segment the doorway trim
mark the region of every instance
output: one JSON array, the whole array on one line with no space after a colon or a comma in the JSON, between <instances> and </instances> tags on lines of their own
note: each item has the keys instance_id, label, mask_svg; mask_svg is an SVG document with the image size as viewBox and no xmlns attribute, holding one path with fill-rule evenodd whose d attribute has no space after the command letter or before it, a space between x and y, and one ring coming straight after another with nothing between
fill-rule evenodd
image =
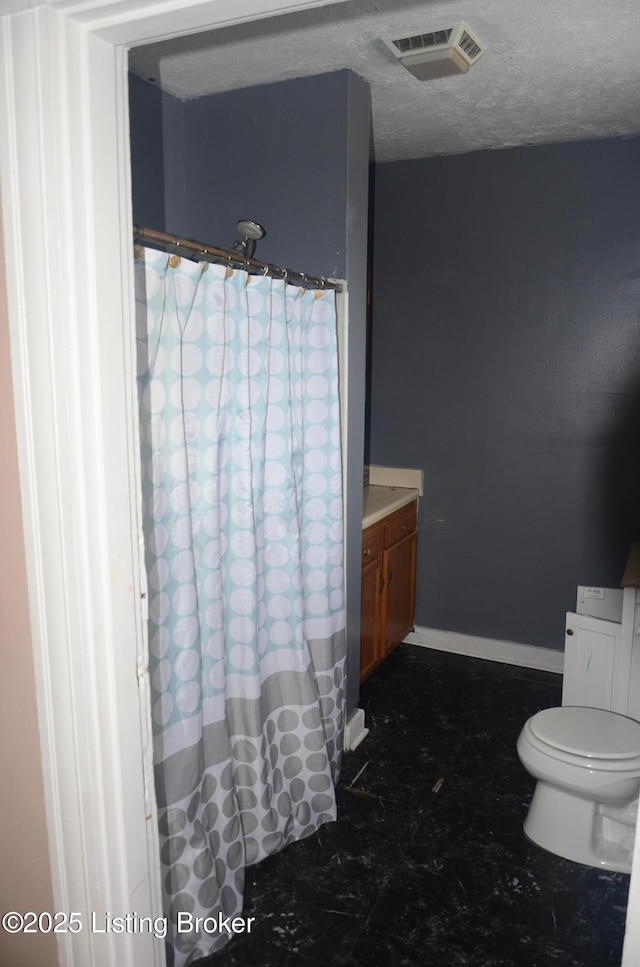
<instances>
[{"instance_id":1,"label":"doorway trim","mask_svg":"<svg viewBox=\"0 0 640 967\"><path fill-rule=\"evenodd\" d=\"M57 934L60 964L81 967L164 965L164 948L151 929L136 929L119 934L106 928L106 915L162 918L159 859L153 788L139 493L131 198L127 87L127 50L136 44L343 1L337 0L47 0L34 8L31 0L2 0L0 7L0 164L12 363L34 659L51 868L56 910L77 914L81 930Z\"/></svg>"}]
</instances>

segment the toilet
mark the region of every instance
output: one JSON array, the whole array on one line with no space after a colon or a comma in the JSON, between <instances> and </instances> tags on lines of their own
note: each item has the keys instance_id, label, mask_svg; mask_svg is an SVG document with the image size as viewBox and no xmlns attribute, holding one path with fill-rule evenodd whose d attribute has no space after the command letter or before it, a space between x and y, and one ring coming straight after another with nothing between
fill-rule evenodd
<instances>
[{"instance_id":1,"label":"toilet","mask_svg":"<svg viewBox=\"0 0 640 967\"><path fill-rule=\"evenodd\" d=\"M608 710L575 706L563 706L539 711L525 723L517 742L517 750L523 765L537 782L524 827L527 837L540 846L557 855L592 867L630 873L640 784L640 723Z\"/></svg>"}]
</instances>

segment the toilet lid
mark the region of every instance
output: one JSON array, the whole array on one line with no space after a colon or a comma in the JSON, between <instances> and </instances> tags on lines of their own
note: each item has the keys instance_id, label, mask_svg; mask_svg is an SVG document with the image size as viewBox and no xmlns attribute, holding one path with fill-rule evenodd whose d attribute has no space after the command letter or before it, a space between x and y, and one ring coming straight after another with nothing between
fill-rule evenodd
<instances>
[{"instance_id":1,"label":"toilet lid","mask_svg":"<svg viewBox=\"0 0 640 967\"><path fill-rule=\"evenodd\" d=\"M543 742L562 751L591 758L622 759L640 756L640 724L624 716L606 710L567 706L566 707L546 709L534 715L530 721L530 726L534 735Z\"/></svg>"}]
</instances>

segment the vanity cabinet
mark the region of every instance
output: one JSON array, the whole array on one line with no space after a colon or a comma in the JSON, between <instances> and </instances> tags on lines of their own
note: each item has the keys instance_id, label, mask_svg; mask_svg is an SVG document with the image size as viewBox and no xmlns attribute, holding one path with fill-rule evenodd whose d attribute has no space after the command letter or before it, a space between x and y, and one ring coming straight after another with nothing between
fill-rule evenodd
<instances>
[{"instance_id":1,"label":"vanity cabinet","mask_svg":"<svg viewBox=\"0 0 640 967\"><path fill-rule=\"evenodd\" d=\"M640 722L640 543L634 543L631 548L622 582L622 593L617 589L600 589L600 595L585 602L584 588L579 588L577 611L567 613L566 620L562 705L577 705L604 709L618 713Z\"/></svg>"},{"instance_id":2,"label":"vanity cabinet","mask_svg":"<svg viewBox=\"0 0 640 967\"><path fill-rule=\"evenodd\" d=\"M360 677L361 682L385 659L413 628L415 599L417 500L366 528L363 533L362 556L362 579Z\"/></svg>"}]
</instances>

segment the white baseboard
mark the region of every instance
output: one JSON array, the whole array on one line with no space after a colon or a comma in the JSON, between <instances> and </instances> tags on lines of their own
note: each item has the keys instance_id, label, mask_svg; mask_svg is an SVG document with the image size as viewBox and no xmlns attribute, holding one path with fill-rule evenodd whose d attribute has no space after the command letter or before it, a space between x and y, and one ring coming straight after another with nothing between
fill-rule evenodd
<instances>
[{"instance_id":1,"label":"white baseboard","mask_svg":"<svg viewBox=\"0 0 640 967\"><path fill-rule=\"evenodd\" d=\"M364 739L369 732L369 729L365 727L365 714L363 709L356 708L351 715L346 723L344 741L344 747L345 751L354 751Z\"/></svg>"},{"instance_id":2,"label":"white baseboard","mask_svg":"<svg viewBox=\"0 0 640 967\"><path fill-rule=\"evenodd\" d=\"M421 627L417 627L405 638L405 642L446 652L562 674L564 665L564 653L552 649L516 643Z\"/></svg>"}]
</instances>

